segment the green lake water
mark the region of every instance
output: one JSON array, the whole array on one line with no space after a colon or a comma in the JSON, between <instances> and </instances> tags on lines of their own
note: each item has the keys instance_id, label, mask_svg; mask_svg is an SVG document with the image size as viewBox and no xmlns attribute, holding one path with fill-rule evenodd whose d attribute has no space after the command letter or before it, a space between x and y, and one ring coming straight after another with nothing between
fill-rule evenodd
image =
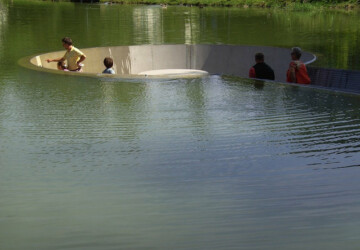
<instances>
[{"instance_id":1,"label":"green lake water","mask_svg":"<svg viewBox=\"0 0 360 250\"><path fill-rule=\"evenodd\" d=\"M360 70L360 18L357 12L289 12L282 10L262 10L219 8L205 8L144 6L96 5L34 1L0 0L0 249L286 249L358 249L360 242L360 96L275 83L261 83L234 77L211 76L197 79L157 80L122 80L90 78L52 74L29 70L18 65L18 60L23 57L62 49L61 37L70 36L78 48L105 46L151 44L238 44L288 47L298 46L317 55L315 66Z\"/></svg>"}]
</instances>

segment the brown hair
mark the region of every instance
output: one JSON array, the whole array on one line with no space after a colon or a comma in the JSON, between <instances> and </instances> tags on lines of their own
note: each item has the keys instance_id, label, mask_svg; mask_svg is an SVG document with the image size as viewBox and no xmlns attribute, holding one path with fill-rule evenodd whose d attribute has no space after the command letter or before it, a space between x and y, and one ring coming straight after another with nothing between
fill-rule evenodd
<instances>
[{"instance_id":1,"label":"brown hair","mask_svg":"<svg viewBox=\"0 0 360 250\"><path fill-rule=\"evenodd\" d=\"M113 59L109 57L105 57L104 62L104 66L105 64L106 68L111 68L113 65Z\"/></svg>"},{"instance_id":2,"label":"brown hair","mask_svg":"<svg viewBox=\"0 0 360 250\"><path fill-rule=\"evenodd\" d=\"M62 42L66 44L71 45L73 44L72 39L68 37L64 37L62 40Z\"/></svg>"}]
</instances>

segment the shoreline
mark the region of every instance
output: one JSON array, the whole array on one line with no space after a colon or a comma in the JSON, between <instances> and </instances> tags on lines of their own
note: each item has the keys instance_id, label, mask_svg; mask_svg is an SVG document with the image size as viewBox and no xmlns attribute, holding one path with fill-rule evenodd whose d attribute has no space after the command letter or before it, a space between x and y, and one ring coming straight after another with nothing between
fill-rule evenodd
<instances>
[{"instance_id":1,"label":"shoreline","mask_svg":"<svg viewBox=\"0 0 360 250\"><path fill-rule=\"evenodd\" d=\"M192 7L192 6L201 8L206 7L222 7L245 8L256 8L277 9L304 10L327 9L350 10L360 10L360 1L353 0L340 2L336 3L314 2L310 3L305 0L296 1L290 1L274 0L270 1L254 0L214 0L216 1L208 0L109 0L99 0L100 3L127 4L161 5L166 7L167 5L172 6L180 5L185 6Z\"/></svg>"},{"instance_id":2,"label":"shoreline","mask_svg":"<svg viewBox=\"0 0 360 250\"><path fill-rule=\"evenodd\" d=\"M309 0L272 0L268 1L260 0L43 0L41 1L70 2L95 3L106 4L139 5L161 5L164 9L168 6L178 6L197 7L201 8L208 7L240 8L275 9L280 9L296 11L326 10L343 10L345 11L360 10L360 0L352 0L344 1L338 0L337 2L329 3L325 0L316 2L306 2Z\"/></svg>"}]
</instances>

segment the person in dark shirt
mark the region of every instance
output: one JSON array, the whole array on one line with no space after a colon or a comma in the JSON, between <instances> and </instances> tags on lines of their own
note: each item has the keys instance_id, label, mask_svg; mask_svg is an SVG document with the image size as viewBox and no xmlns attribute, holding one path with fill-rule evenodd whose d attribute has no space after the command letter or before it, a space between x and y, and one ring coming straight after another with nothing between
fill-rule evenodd
<instances>
[{"instance_id":1,"label":"person in dark shirt","mask_svg":"<svg viewBox=\"0 0 360 250\"><path fill-rule=\"evenodd\" d=\"M249 77L251 78L266 79L270 80L274 80L275 78L274 72L272 68L264 62L264 57L263 53L257 53L255 54L255 58L256 64L252 67L250 68L249 73Z\"/></svg>"}]
</instances>

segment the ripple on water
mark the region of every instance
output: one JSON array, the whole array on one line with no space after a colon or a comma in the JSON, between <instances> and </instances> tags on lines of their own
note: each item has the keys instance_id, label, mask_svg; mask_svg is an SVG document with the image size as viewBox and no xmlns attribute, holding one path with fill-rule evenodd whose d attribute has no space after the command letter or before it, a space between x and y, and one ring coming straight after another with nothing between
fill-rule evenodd
<instances>
[{"instance_id":1,"label":"ripple on water","mask_svg":"<svg viewBox=\"0 0 360 250\"><path fill-rule=\"evenodd\" d=\"M206 79L133 83L92 81L72 89L73 81L54 88L37 89L42 84L6 87L2 92L3 101L0 114L2 139L0 145L1 160L6 163L2 184L11 195L1 196L7 204L3 213L14 217L6 220L8 225L21 220L14 208L37 219L46 216L47 220L32 220L33 231L37 232L43 228L54 229L45 221L50 221L63 232L61 237L50 238L49 245L70 240L64 247L87 246L89 234L102 246L109 249L116 245L140 248L147 246L163 247L156 239L166 231L168 238L160 242L173 249L197 245L209 249L214 247L229 248L236 245L245 248L264 248L270 244L280 248L286 245L299 244L298 237L320 244L325 239L335 244L343 235L341 231L357 225L348 215L357 216L360 197L356 175L359 159L359 125L357 97L341 97L318 91L265 84L262 89L254 89L252 82L239 79L223 79L219 77L210 77ZM104 223L108 226L101 231L87 229ZM12 196L18 196L24 202L16 203ZM104 234L108 245L98 240ZM24 236L29 225L23 221ZM17 189L10 189L17 182Z\"/></svg>"}]
</instances>

